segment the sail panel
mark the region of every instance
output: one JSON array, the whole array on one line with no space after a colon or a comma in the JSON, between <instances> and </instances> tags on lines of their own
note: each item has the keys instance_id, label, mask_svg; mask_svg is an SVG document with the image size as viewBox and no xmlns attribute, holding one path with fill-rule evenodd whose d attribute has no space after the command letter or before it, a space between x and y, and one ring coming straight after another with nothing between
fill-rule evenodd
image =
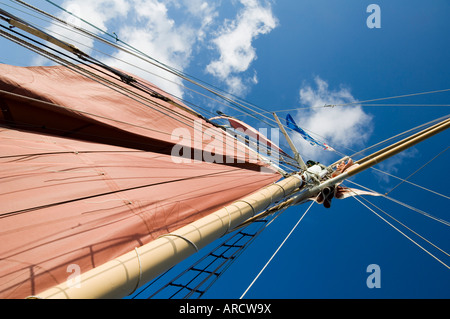
<instances>
[{"instance_id":1,"label":"sail panel","mask_svg":"<svg viewBox=\"0 0 450 319\"><path fill-rule=\"evenodd\" d=\"M0 78L0 89L20 96L0 95L2 110L0 132L0 242L0 298L25 298L72 278L76 271L84 272L205 216L281 178L275 170L255 170L265 164L259 162L226 164L203 161L187 161L175 163L169 151L162 148L175 145L168 135L147 129L175 129L181 126L194 134L192 127L177 120L164 117L159 121L160 112L153 110L95 82L57 67L43 68L23 68L0 66L5 71ZM192 122L197 119L194 114L170 105ZM206 129L215 127L202 120ZM115 139L108 139L111 132L116 133ZM98 113L109 119L98 119ZM146 147L137 147L136 140ZM65 95L73 95L66 102ZM201 146L210 146L211 140ZM23 95L34 98L28 101ZM72 74L66 78L60 74ZM64 117L68 122L59 122ZM84 84L78 87L79 80Z\"/></svg>"},{"instance_id":2,"label":"sail panel","mask_svg":"<svg viewBox=\"0 0 450 319\"><path fill-rule=\"evenodd\" d=\"M247 154L243 147L237 147L225 132L197 114L181 102L142 79L138 79L138 83L147 89L143 91L138 88L126 85L118 79L109 77L94 69L88 71L104 80L88 77L62 66L40 67L19 67L0 64L0 98L1 110L0 121L14 127L42 133L136 149L147 150L164 154L171 154L175 144L184 144L191 149L190 154L182 156L197 160L196 153L211 149L217 164L234 165L250 169L259 170L259 160L254 154Z\"/></svg>"}]
</instances>

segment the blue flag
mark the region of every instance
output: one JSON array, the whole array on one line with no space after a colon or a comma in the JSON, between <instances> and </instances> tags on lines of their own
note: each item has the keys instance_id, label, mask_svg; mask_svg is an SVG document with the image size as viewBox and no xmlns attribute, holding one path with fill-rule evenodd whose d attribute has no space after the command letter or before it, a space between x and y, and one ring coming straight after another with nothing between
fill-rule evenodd
<instances>
[{"instance_id":1,"label":"blue flag","mask_svg":"<svg viewBox=\"0 0 450 319\"><path fill-rule=\"evenodd\" d=\"M307 141L312 145L315 146L319 146L326 150L334 151L335 150L326 144L316 140L308 134L296 124L294 120L290 114L289 113L286 117L286 123L288 127L297 132Z\"/></svg>"}]
</instances>

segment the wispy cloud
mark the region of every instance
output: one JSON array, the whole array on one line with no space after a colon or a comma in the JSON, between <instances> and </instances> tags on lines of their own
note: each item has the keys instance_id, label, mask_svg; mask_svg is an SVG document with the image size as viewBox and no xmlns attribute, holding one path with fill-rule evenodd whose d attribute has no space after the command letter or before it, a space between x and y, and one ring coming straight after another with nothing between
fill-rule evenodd
<instances>
[{"instance_id":1,"label":"wispy cloud","mask_svg":"<svg viewBox=\"0 0 450 319\"><path fill-rule=\"evenodd\" d=\"M100 33L97 29L83 22L76 17L80 17L94 25L101 30L107 30L107 22L122 16L126 16L130 8L129 3L125 0L100 0L96 1L82 0L67 0L60 5L67 11L61 11L57 16L73 25L84 28L95 33ZM84 53L91 54L94 40L80 33L75 33L68 29L56 24L52 24L46 30L67 42L77 45ZM32 62L32 64L39 65L44 65L50 63L47 59L38 55Z\"/></svg>"},{"instance_id":2,"label":"wispy cloud","mask_svg":"<svg viewBox=\"0 0 450 319\"><path fill-rule=\"evenodd\" d=\"M406 150L383 162L377 165L376 168L380 171L374 171L374 174L377 178L379 183L383 183L382 187L386 190L388 190L388 184L391 180L391 177L388 175L394 175L395 177L399 170L399 166L403 164L406 159L411 159L417 156L419 152L416 148L412 148ZM398 182L397 178L394 180Z\"/></svg>"},{"instance_id":3,"label":"wispy cloud","mask_svg":"<svg viewBox=\"0 0 450 319\"><path fill-rule=\"evenodd\" d=\"M364 111L353 96L348 88L342 87L338 89L330 89L329 84L324 80L317 76L314 80L314 86L307 84L302 87L299 92L300 96L301 107L309 107L299 111L294 117L298 125L305 129L314 137L347 154L351 153L350 149L354 147L361 147L367 141L370 136L372 131L371 116ZM292 135L299 148L300 153L308 159L312 159L326 161L331 157L329 152L321 150L320 148L312 146L298 135L294 134ZM342 105L347 103L349 105L330 107L323 107L326 105Z\"/></svg>"},{"instance_id":4,"label":"wispy cloud","mask_svg":"<svg viewBox=\"0 0 450 319\"><path fill-rule=\"evenodd\" d=\"M219 10L224 4L219 1L193 0L100 0L96 1L80 0L66 0L61 4L64 8L101 29L110 33L115 32L121 40L139 49L155 59L182 71L187 68L198 53L211 51L219 55L199 66L225 84L230 93L245 95L250 87L258 83L256 70L248 71L252 63L257 57L253 41L261 35L269 33L277 26L278 22L272 11L270 3L265 0L241 0L237 3L226 3L228 7L238 10L234 19L219 20ZM160 70L122 52L112 52L113 58L103 60L109 64L127 70L154 83L163 89L179 97L183 97L182 80L175 75ZM82 50L89 54L97 54L92 50L93 40L52 25L49 29L82 45ZM66 12L60 12L59 17L96 33L100 33L97 29L90 27ZM45 64L44 58L40 58L34 64ZM130 68L129 64L134 64L137 68ZM119 61L126 60L128 64Z\"/></svg>"},{"instance_id":5,"label":"wispy cloud","mask_svg":"<svg viewBox=\"0 0 450 319\"><path fill-rule=\"evenodd\" d=\"M192 27L182 24L178 24L170 17L168 5L162 2L154 0L139 1L134 1L130 13L132 17L131 23L121 25L119 32L121 40L147 54L156 60L182 71L189 64L192 50L193 43L195 43L196 35L195 31ZM123 52L118 52L114 54L114 58L125 61L136 66L138 68L130 68L128 64L112 59L106 62L109 64L125 70L130 69L134 74L142 77L154 83L164 90L181 98L183 94L181 86L182 80L177 76L150 65L135 57L130 56Z\"/></svg>"},{"instance_id":6,"label":"wispy cloud","mask_svg":"<svg viewBox=\"0 0 450 319\"><path fill-rule=\"evenodd\" d=\"M193 0L100 0L96 1L80 0L64 0L61 6L75 15L60 11L57 17L101 35L100 29L117 35L120 40L129 44L155 59L180 71L185 71L198 56L215 56L212 60L202 59L196 66L201 70L205 70L227 86L230 92L236 94L246 94L250 86L258 84L256 69L248 71L252 63L257 57L253 41L261 35L268 33L276 27L278 23L267 0L242 0L238 2L226 3L219 1ZM58 36L78 46L85 52L103 60L104 62L149 80L164 90L179 97L183 97L182 80L177 76L150 65L137 58L120 51L108 51L112 57L108 58L93 50L94 40L80 34L76 34L57 25L50 25L48 30ZM225 6L237 11L234 20L219 20L219 11ZM49 62L43 58L39 58L32 62L40 66ZM75 17L80 17L98 28L93 28Z\"/></svg>"},{"instance_id":7,"label":"wispy cloud","mask_svg":"<svg viewBox=\"0 0 450 319\"><path fill-rule=\"evenodd\" d=\"M235 19L230 21L225 21L225 23L212 42L219 52L220 57L209 64L206 68L208 72L226 83L230 92L234 94L245 94L249 82L256 83L257 81L256 73L244 79L241 74L249 69L250 65L257 57L256 50L253 46L253 41L260 35L269 33L276 27L278 22L272 12L271 6L267 3L264 5L256 0L241 0L240 2L244 6L237 15Z\"/></svg>"},{"instance_id":8,"label":"wispy cloud","mask_svg":"<svg viewBox=\"0 0 450 319\"><path fill-rule=\"evenodd\" d=\"M98 34L103 30L110 34L115 33L121 41L125 42L157 60L183 72L192 60L192 53L196 45L204 42L210 28L218 15L216 4L203 0L100 0L96 1L80 0L66 0L60 5L69 12L60 11L57 16L75 25L80 26ZM81 34L72 32L57 25L50 25L48 30L62 39L73 43L86 53L95 55L109 65L117 67L149 80L164 90L179 97L183 97L182 81L178 76L164 71L122 51L108 52L113 56L109 59L93 50L94 40ZM44 57L38 57L32 63L38 65L44 65L49 63ZM93 27L76 18L77 16L97 27Z\"/></svg>"},{"instance_id":9,"label":"wispy cloud","mask_svg":"<svg viewBox=\"0 0 450 319\"><path fill-rule=\"evenodd\" d=\"M192 52L197 44L203 42L209 28L217 16L216 6L203 0L184 0L180 1L166 0L130 0L130 9L126 16L127 22L121 21L117 24L121 40L145 53L160 62L183 72L189 65L192 59ZM185 92L182 87L182 80L176 75L150 65L135 57L130 56L123 52L116 52L114 58L105 62L122 69L129 70L134 74L146 79L155 84L162 89L176 96L181 98ZM129 64L137 67L130 69ZM119 60L128 61L128 65ZM175 20L173 16L181 17Z\"/></svg>"}]
</instances>

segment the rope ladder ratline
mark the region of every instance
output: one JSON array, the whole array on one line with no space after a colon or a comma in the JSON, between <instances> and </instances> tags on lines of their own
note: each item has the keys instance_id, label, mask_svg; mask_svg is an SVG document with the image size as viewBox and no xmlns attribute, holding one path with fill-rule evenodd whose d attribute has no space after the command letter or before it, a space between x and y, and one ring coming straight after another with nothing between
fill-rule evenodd
<instances>
[{"instance_id":1,"label":"rope ladder ratline","mask_svg":"<svg viewBox=\"0 0 450 319\"><path fill-rule=\"evenodd\" d=\"M199 259L160 288L149 296L148 299L155 298L163 298L167 299L180 298L186 299L191 298L195 293L197 299L201 298L208 290L225 272L242 253L273 220L264 219L245 228L245 229L237 231L205 255ZM146 293L146 290L152 289L153 281L137 294L134 298ZM163 295L166 293L172 295Z\"/></svg>"},{"instance_id":2,"label":"rope ladder ratline","mask_svg":"<svg viewBox=\"0 0 450 319\"><path fill-rule=\"evenodd\" d=\"M386 99L391 99L405 97L420 95L443 92L448 91L450 90L450 89L445 89L447 90L439 90L427 92L418 93L414 94L401 95L393 97L387 98L375 99L371 100L367 100L368 102L372 101L376 101ZM354 103L347 103L349 104L335 105L338 106L343 106L352 104ZM260 116L263 113L259 113ZM357 102L360 103L365 103L363 102ZM117 35L116 37L116 42L117 40ZM48 1L46 2L50 2L52 1ZM288 238L290 235L289 233ZM410 176L407 178L408 179ZM447 264L446 266L448 267ZM243 297L245 294L244 292L244 294ZM405 180L406 182L406 179ZM306 212L305 213L306 215ZM302 217L303 219L303 216ZM284 242L283 243L284 245ZM256 278L255 279L256 281Z\"/></svg>"}]
</instances>

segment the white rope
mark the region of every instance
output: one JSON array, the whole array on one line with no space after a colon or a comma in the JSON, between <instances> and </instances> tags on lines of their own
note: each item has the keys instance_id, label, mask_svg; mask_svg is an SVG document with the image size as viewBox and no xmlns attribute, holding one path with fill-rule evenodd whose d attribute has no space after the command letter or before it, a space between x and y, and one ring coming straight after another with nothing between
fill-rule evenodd
<instances>
[{"instance_id":1,"label":"white rope","mask_svg":"<svg viewBox=\"0 0 450 319\"><path fill-rule=\"evenodd\" d=\"M416 232L412 229L401 222L395 218L379 207L372 203L364 197L358 196L362 199L385 214L385 215L389 217L407 229L422 239L427 242L434 247L439 250L443 253L450 257L450 254L445 251L427 239Z\"/></svg>"},{"instance_id":2,"label":"white rope","mask_svg":"<svg viewBox=\"0 0 450 319\"><path fill-rule=\"evenodd\" d=\"M222 208L228 213L229 220L228 223L228 227L224 235L228 233L230 231L232 220L231 214L228 210L226 206Z\"/></svg>"},{"instance_id":3,"label":"white rope","mask_svg":"<svg viewBox=\"0 0 450 319\"><path fill-rule=\"evenodd\" d=\"M176 234L172 233L167 233L169 234L164 234L159 236L158 238L167 237L172 236L177 237L184 240L193 246L197 253L199 250L195 243L190 240L187 238L181 235Z\"/></svg>"},{"instance_id":4,"label":"white rope","mask_svg":"<svg viewBox=\"0 0 450 319\"><path fill-rule=\"evenodd\" d=\"M450 227L450 222L449 222L445 220L434 216L430 214L412 206L402 202L398 200L380 193L376 191L364 186L352 181L348 180L346 181L348 182L362 188L377 194L406 208L407 208L424 216L432 219L440 223Z\"/></svg>"},{"instance_id":5,"label":"white rope","mask_svg":"<svg viewBox=\"0 0 450 319\"><path fill-rule=\"evenodd\" d=\"M371 169L386 175L390 177L395 178L403 182L405 182L411 185L429 192L444 198L449 199L450 199L450 197L435 191L417 184L401 178L384 171L378 169L374 167L371 167Z\"/></svg>"},{"instance_id":6,"label":"white rope","mask_svg":"<svg viewBox=\"0 0 450 319\"><path fill-rule=\"evenodd\" d=\"M278 248L272 256L252 282L239 299L243 299L246 294L269 264L291 235L294 231L315 202L313 200L311 204L305 212L301 217L297 223Z\"/></svg>"},{"instance_id":7,"label":"white rope","mask_svg":"<svg viewBox=\"0 0 450 319\"><path fill-rule=\"evenodd\" d=\"M390 226L396 230L405 237L435 259L449 269L450 269L450 266L449 266L442 261L415 241L404 233L389 222L373 210L361 201L355 196L354 197L355 199L364 206L389 225Z\"/></svg>"},{"instance_id":8,"label":"white rope","mask_svg":"<svg viewBox=\"0 0 450 319\"><path fill-rule=\"evenodd\" d=\"M449 145L447 148L442 151L437 155L434 157L429 161L423 165L418 169L411 174L394 187L388 192L384 195L387 195L393 191L395 189L400 186L403 182L407 182L407 180L417 173L429 164L434 160L447 151L450 147ZM446 197L449 199L450 199L449 197L445 196Z\"/></svg>"},{"instance_id":9,"label":"white rope","mask_svg":"<svg viewBox=\"0 0 450 319\"><path fill-rule=\"evenodd\" d=\"M137 257L139 265L139 278L136 285L135 289L128 295L130 295L134 294L139 287L141 282L143 273L141 260L140 257L138 250L138 247L135 247L135 250Z\"/></svg>"}]
</instances>

